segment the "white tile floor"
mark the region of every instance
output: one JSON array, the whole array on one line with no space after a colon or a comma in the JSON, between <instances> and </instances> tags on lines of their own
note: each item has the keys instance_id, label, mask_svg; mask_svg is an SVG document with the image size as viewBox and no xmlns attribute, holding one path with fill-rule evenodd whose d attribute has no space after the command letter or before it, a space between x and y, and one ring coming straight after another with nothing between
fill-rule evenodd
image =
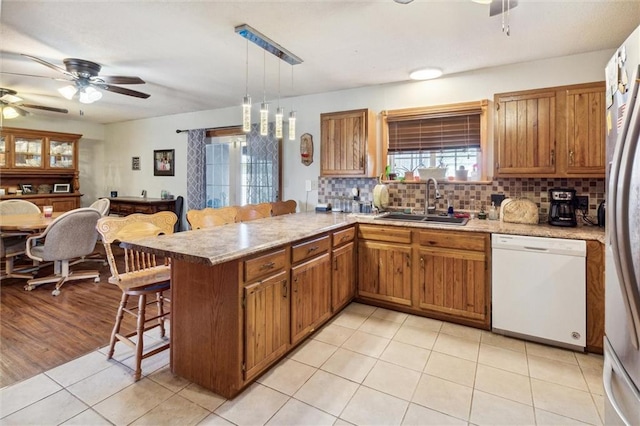
<instances>
[{"instance_id":1,"label":"white tile floor","mask_svg":"<svg viewBox=\"0 0 640 426\"><path fill-rule=\"evenodd\" d=\"M168 367L168 350L143 362L143 379L134 384L131 373L132 352L121 344L115 361L107 361L102 349L27 380L0 390L0 424L139 425L349 425L563 425L586 424L601 425L603 416L602 357L582 354L508 338L479 330L354 303L236 398L229 401L171 374Z\"/></svg>"}]
</instances>

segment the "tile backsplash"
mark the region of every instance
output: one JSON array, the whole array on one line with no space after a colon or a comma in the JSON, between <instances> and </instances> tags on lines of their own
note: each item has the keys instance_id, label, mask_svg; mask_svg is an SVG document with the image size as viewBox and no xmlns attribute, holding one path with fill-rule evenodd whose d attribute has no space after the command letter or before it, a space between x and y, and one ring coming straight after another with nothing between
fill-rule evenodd
<instances>
[{"instance_id":1,"label":"tile backsplash","mask_svg":"<svg viewBox=\"0 0 640 426\"><path fill-rule=\"evenodd\" d=\"M502 194L509 198L526 198L535 202L539 206L540 221L546 221L549 208L548 190L555 187L576 189L577 195L585 195L589 197L589 207L588 216L596 221L598 204L605 198L605 178L506 178L495 180L489 183L438 182L439 191L442 197L437 204L437 210L447 210L447 198L453 201L454 210L469 210L473 198L479 211L482 205L487 211L491 204L491 194ZM332 178L320 177L318 187L318 203L333 203L336 197L351 197L351 188L358 188L362 201L373 201L373 189L378 182L377 178ZM419 210L424 210L426 190L424 182L388 182L390 208L409 208ZM431 191L433 197L433 187Z\"/></svg>"}]
</instances>

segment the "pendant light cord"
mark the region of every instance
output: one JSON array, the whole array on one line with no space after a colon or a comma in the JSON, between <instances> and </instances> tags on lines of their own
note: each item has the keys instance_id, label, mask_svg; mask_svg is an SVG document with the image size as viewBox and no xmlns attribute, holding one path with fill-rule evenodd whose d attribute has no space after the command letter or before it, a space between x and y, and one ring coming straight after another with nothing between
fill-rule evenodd
<instances>
[{"instance_id":1,"label":"pendant light cord","mask_svg":"<svg viewBox=\"0 0 640 426\"><path fill-rule=\"evenodd\" d=\"M266 50L264 50L263 53L263 103L266 103Z\"/></svg>"}]
</instances>

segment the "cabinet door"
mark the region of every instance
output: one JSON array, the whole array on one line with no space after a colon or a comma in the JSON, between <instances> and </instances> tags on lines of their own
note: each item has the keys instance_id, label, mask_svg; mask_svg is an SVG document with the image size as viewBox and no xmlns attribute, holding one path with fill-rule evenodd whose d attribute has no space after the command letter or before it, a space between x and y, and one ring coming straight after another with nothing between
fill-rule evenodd
<instances>
[{"instance_id":1,"label":"cabinet door","mask_svg":"<svg viewBox=\"0 0 640 426\"><path fill-rule=\"evenodd\" d=\"M286 271L269 278L244 287L244 315L245 335L244 354L245 380L249 380L269 365L273 361L286 352L289 346L289 315L290 311L289 284Z\"/></svg>"},{"instance_id":2,"label":"cabinet door","mask_svg":"<svg viewBox=\"0 0 640 426\"><path fill-rule=\"evenodd\" d=\"M72 210L80 207L79 204L79 197L70 197L68 198L57 198L49 200L50 204L49 205L53 206L53 212L64 212Z\"/></svg>"},{"instance_id":3,"label":"cabinet door","mask_svg":"<svg viewBox=\"0 0 640 426\"><path fill-rule=\"evenodd\" d=\"M43 168L44 143L44 139L39 137L24 137L15 135L12 139L13 141L13 162L12 167L16 168L37 169Z\"/></svg>"},{"instance_id":4,"label":"cabinet door","mask_svg":"<svg viewBox=\"0 0 640 426\"><path fill-rule=\"evenodd\" d=\"M0 135L0 167L7 167L7 165L11 163L9 157L10 150L8 150L8 144L9 142L7 136L3 135Z\"/></svg>"},{"instance_id":5,"label":"cabinet door","mask_svg":"<svg viewBox=\"0 0 640 426\"><path fill-rule=\"evenodd\" d=\"M338 113L321 114L321 176L365 176L367 172L367 144L368 140L367 129L367 115L366 110Z\"/></svg>"},{"instance_id":6,"label":"cabinet door","mask_svg":"<svg viewBox=\"0 0 640 426\"><path fill-rule=\"evenodd\" d=\"M556 170L556 98L554 90L549 92L515 95L496 96L497 117L496 121L495 138L496 142L495 151L497 157L496 166L496 176L508 176L516 174L553 174Z\"/></svg>"},{"instance_id":7,"label":"cabinet door","mask_svg":"<svg viewBox=\"0 0 640 426\"><path fill-rule=\"evenodd\" d=\"M327 253L295 267L291 269L292 285L291 320L291 337L293 345L315 330L315 327L331 316L331 270L330 257Z\"/></svg>"},{"instance_id":8,"label":"cabinet door","mask_svg":"<svg viewBox=\"0 0 640 426\"><path fill-rule=\"evenodd\" d=\"M75 141L61 141L50 139L49 142L49 162L48 167L51 169L67 169L74 170L76 167L76 145Z\"/></svg>"},{"instance_id":9,"label":"cabinet door","mask_svg":"<svg viewBox=\"0 0 640 426\"><path fill-rule=\"evenodd\" d=\"M385 301L407 306L411 306L411 288L412 276L411 271L412 259L410 246L370 241L360 241L358 247L358 296Z\"/></svg>"},{"instance_id":10,"label":"cabinet door","mask_svg":"<svg viewBox=\"0 0 640 426\"><path fill-rule=\"evenodd\" d=\"M351 301L355 295L354 250L354 243L350 242L339 248L333 250L332 294L332 312L335 312Z\"/></svg>"},{"instance_id":11,"label":"cabinet door","mask_svg":"<svg viewBox=\"0 0 640 426\"><path fill-rule=\"evenodd\" d=\"M567 90L567 174L596 174L604 176L605 172L605 126L605 88L603 84L599 87Z\"/></svg>"},{"instance_id":12,"label":"cabinet door","mask_svg":"<svg viewBox=\"0 0 640 426\"><path fill-rule=\"evenodd\" d=\"M455 250L438 248L419 248L418 253L419 261L416 292L418 307L425 310L456 317L488 323L488 309L486 273L486 260L484 252Z\"/></svg>"}]
</instances>

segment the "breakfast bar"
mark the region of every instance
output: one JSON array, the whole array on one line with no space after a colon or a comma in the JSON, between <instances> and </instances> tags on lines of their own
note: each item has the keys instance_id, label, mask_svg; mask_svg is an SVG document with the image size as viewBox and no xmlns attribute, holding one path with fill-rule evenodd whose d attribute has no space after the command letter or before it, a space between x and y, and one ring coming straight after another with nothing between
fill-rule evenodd
<instances>
[{"instance_id":1,"label":"breakfast bar","mask_svg":"<svg viewBox=\"0 0 640 426\"><path fill-rule=\"evenodd\" d=\"M490 234L494 232L591 240L597 246L604 236L601 229L583 227L569 231L543 225L521 225L474 219L459 227L443 224L410 223L382 220L374 216L336 213L298 213L247 222L124 242L128 245L145 251L172 258L171 368L174 373L228 398L232 398L355 298L365 303L488 329L490 320ZM465 267L465 280L473 283L461 293L465 297L460 300L452 283L450 306L445 299L437 303L426 298L423 277L428 277L423 255L440 252L454 255ZM395 251L384 252L385 240ZM371 264L370 253L379 254ZM440 250L438 244L450 245ZM381 276L387 262L386 276Z\"/></svg>"}]
</instances>

